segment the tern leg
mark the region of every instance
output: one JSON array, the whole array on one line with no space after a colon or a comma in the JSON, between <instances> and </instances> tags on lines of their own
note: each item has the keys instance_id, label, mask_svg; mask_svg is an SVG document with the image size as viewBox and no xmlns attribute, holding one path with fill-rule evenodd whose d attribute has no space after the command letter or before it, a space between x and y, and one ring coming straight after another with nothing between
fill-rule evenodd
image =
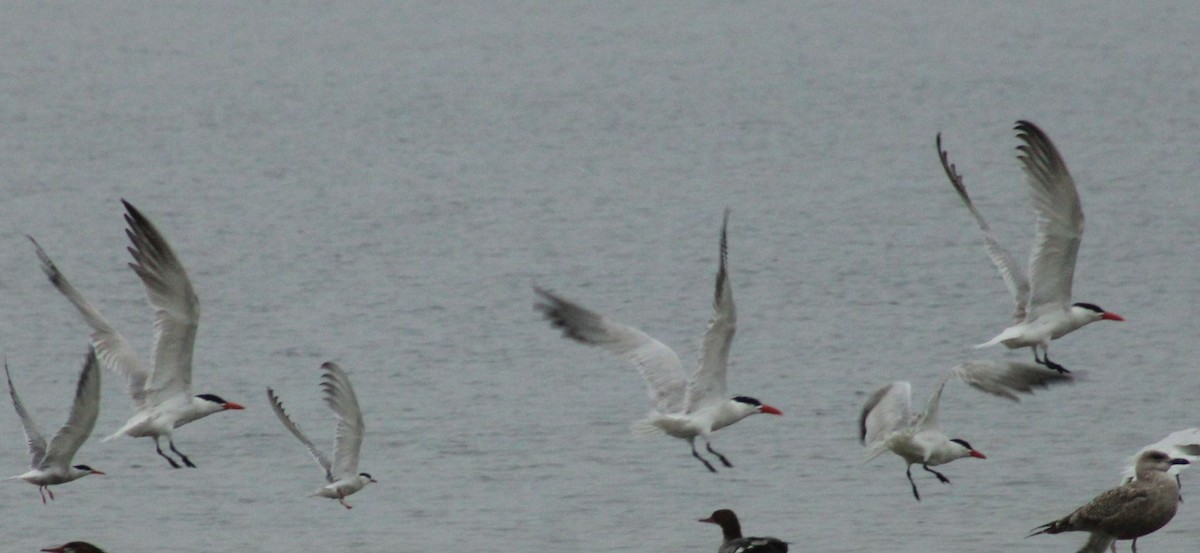
<instances>
[{"instance_id":1,"label":"tern leg","mask_svg":"<svg viewBox=\"0 0 1200 553\"><path fill-rule=\"evenodd\" d=\"M1134 538L1132 542L1132 551L1133 553L1137 553L1136 542L1137 538ZM1115 545L1115 540L1114 542L1114 547Z\"/></svg>"},{"instance_id":2,"label":"tern leg","mask_svg":"<svg viewBox=\"0 0 1200 553\"><path fill-rule=\"evenodd\" d=\"M44 504L48 503L47 502L46 498L43 492L43 490L49 491L47 490L49 489L45 486L40 486L38 487L39 495L43 503Z\"/></svg>"},{"instance_id":3,"label":"tern leg","mask_svg":"<svg viewBox=\"0 0 1200 553\"><path fill-rule=\"evenodd\" d=\"M708 461L699 455L694 446L694 440L690 441L692 454L694 457L704 464L707 469L711 472L716 473L717 471Z\"/></svg>"},{"instance_id":4,"label":"tern leg","mask_svg":"<svg viewBox=\"0 0 1200 553\"><path fill-rule=\"evenodd\" d=\"M725 467L732 468L733 466L726 458L725 456L711 448L711 443L706 441L706 447L707 451L716 456L722 463Z\"/></svg>"},{"instance_id":5,"label":"tern leg","mask_svg":"<svg viewBox=\"0 0 1200 553\"><path fill-rule=\"evenodd\" d=\"M1043 347L1043 352L1040 359L1038 355L1038 346L1034 346L1032 347L1034 354L1035 362L1042 365L1059 372L1061 374L1068 374L1071 372L1061 365L1050 360L1048 356L1048 348Z\"/></svg>"},{"instance_id":6,"label":"tern leg","mask_svg":"<svg viewBox=\"0 0 1200 553\"><path fill-rule=\"evenodd\" d=\"M162 451L160 446L158 437L155 435L154 440L155 444L157 453L169 462L172 467L177 469L181 467L176 461Z\"/></svg>"},{"instance_id":7,"label":"tern leg","mask_svg":"<svg viewBox=\"0 0 1200 553\"><path fill-rule=\"evenodd\" d=\"M916 500L920 502L920 497L917 488L913 479L911 475L911 464L906 469L906 474L910 482L912 489L913 494Z\"/></svg>"},{"instance_id":8,"label":"tern leg","mask_svg":"<svg viewBox=\"0 0 1200 553\"><path fill-rule=\"evenodd\" d=\"M950 484L950 480L942 474L932 469L926 464L921 464L924 470L933 474L937 476L938 479L943 483Z\"/></svg>"},{"instance_id":9,"label":"tern leg","mask_svg":"<svg viewBox=\"0 0 1200 553\"><path fill-rule=\"evenodd\" d=\"M352 506L348 504L344 501L344 496L339 489L338 494L338 499L341 504L347 509L352 509Z\"/></svg>"},{"instance_id":10,"label":"tern leg","mask_svg":"<svg viewBox=\"0 0 1200 553\"><path fill-rule=\"evenodd\" d=\"M170 450L177 454L187 467L196 468L196 466L183 454L176 449L171 438L168 438L168 441Z\"/></svg>"}]
</instances>

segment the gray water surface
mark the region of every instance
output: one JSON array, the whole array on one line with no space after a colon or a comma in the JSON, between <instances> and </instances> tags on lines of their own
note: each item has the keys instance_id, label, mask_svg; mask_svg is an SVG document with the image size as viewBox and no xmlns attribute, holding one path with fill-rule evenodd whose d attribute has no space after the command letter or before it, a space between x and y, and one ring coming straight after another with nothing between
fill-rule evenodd
<instances>
[{"instance_id":1,"label":"gray water surface","mask_svg":"<svg viewBox=\"0 0 1200 553\"><path fill-rule=\"evenodd\" d=\"M714 551L719 530L696 522L718 508L735 508L747 532L787 538L796 552L1061 551L1077 549L1084 536L1023 536L1115 484L1127 455L1177 429L1197 425L1196 333L1200 156L1200 14L1191 3L780 2L530 3L5 3L0 30L0 347L26 405L47 432L63 422L86 345L86 326L42 276L25 234L35 236L74 284L148 357L153 317L127 257L119 197L136 204L162 229L188 268L202 303L194 386L249 406L183 427L175 442L200 468L171 471L144 438L99 442L131 414L118 379L106 373L100 423L75 460L108 472L56 488L57 501L43 507L31 485L0 482L0 550L22 552L83 538L114 552ZM1097 324L1053 344L1053 357L1082 375L1080 383L1010 404L951 384L944 395L942 425L989 456L946 465L949 487L916 470L925 501L913 501L900 459L888 455L863 466L854 421L866 394L888 381L910 379L920 405L943 370L974 357L1026 359L1029 353L970 349L1005 326L1012 306L967 214L945 180L932 142L939 131L985 216L1018 258L1025 259L1033 224L1010 129L1017 118L1041 124L1061 150L1080 188L1088 223L1074 296L1123 314L1127 324ZM717 434L716 445L737 467L708 475L678 439L636 439L627 428L649 408L639 376L608 354L561 339L531 308L535 283L652 334L693 362L710 309L721 209L731 207L729 260L740 325L731 360L730 389L780 407L784 417L753 417ZM367 420L361 467L380 481L349 499L353 510L307 495L322 482L316 465L270 413L263 389L274 386L298 422L325 448L332 441L333 415L318 401L318 365L335 359L350 372ZM1184 503L1171 525L1139 542L1143 552L1192 550L1200 528L1195 470L1183 476ZM11 475L28 463L15 413L0 400L0 465Z\"/></svg>"}]
</instances>

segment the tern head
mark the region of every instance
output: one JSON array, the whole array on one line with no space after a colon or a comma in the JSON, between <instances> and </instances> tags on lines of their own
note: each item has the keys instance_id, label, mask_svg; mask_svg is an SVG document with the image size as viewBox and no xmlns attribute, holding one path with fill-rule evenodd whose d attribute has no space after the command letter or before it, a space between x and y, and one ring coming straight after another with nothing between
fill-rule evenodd
<instances>
[{"instance_id":1,"label":"tern head","mask_svg":"<svg viewBox=\"0 0 1200 553\"><path fill-rule=\"evenodd\" d=\"M364 487L366 483L377 483L377 481L371 477L370 473L358 473L358 475L361 482L362 480Z\"/></svg>"},{"instance_id":2,"label":"tern head","mask_svg":"<svg viewBox=\"0 0 1200 553\"><path fill-rule=\"evenodd\" d=\"M962 451L960 457L972 457L982 459L986 459L985 455L972 448L969 443L964 440L955 438L949 441L962 447Z\"/></svg>"},{"instance_id":3,"label":"tern head","mask_svg":"<svg viewBox=\"0 0 1200 553\"><path fill-rule=\"evenodd\" d=\"M754 398L746 396L736 396L731 400L737 405L747 411L747 415L758 413L763 413L777 415L782 415L782 412L778 409L769 405L764 404L758 400Z\"/></svg>"},{"instance_id":4,"label":"tern head","mask_svg":"<svg viewBox=\"0 0 1200 553\"><path fill-rule=\"evenodd\" d=\"M1079 302L1072 305L1072 312L1089 323L1101 320L1124 321L1123 317L1115 313L1105 311L1097 305L1089 303Z\"/></svg>"},{"instance_id":5,"label":"tern head","mask_svg":"<svg viewBox=\"0 0 1200 553\"><path fill-rule=\"evenodd\" d=\"M79 541L73 541L57 547L40 549L42 552L55 553L104 553L101 549L87 542Z\"/></svg>"},{"instance_id":6,"label":"tern head","mask_svg":"<svg viewBox=\"0 0 1200 553\"><path fill-rule=\"evenodd\" d=\"M244 406L233 402L229 402L214 394L200 394L195 397L206 402L210 403L219 408L214 408L214 412L219 411L232 409L236 410L240 410L244 409Z\"/></svg>"},{"instance_id":7,"label":"tern head","mask_svg":"<svg viewBox=\"0 0 1200 553\"><path fill-rule=\"evenodd\" d=\"M85 476L89 474L104 475L106 474L101 471L94 469L87 465L79 464L81 465L74 465L72 468L82 473L82 476Z\"/></svg>"}]
</instances>

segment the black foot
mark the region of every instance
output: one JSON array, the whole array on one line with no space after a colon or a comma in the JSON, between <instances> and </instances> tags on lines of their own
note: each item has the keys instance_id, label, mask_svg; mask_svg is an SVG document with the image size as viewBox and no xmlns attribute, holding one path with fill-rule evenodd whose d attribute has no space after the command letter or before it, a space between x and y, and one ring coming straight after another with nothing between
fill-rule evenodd
<instances>
[{"instance_id":1,"label":"black foot","mask_svg":"<svg viewBox=\"0 0 1200 553\"><path fill-rule=\"evenodd\" d=\"M725 467L732 468L733 466L721 453L717 452L711 448L711 444L706 444L706 449L711 453L717 457Z\"/></svg>"},{"instance_id":2,"label":"black foot","mask_svg":"<svg viewBox=\"0 0 1200 553\"><path fill-rule=\"evenodd\" d=\"M1047 354L1039 359L1035 351L1035 362L1060 373L1061 374L1068 374L1071 372L1063 366L1049 359Z\"/></svg>"},{"instance_id":3,"label":"black foot","mask_svg":"<svg viewBox=\"0 0 1200 553\"><path fill-rule=\"evenodd\" d=\"M693 447L692 455L697 459L704 464L704 465L710 472L714 473L718 472L707 460L702 457L697 453Z\"/></svg>"},{"instance_id":4,"label":"black foot","mask_svg":"<svg viewBox=\"0 0 1200 553\"><path fill-rule=\"evenodd\" d=\"M172 467L177 469L181 467L176 461L169 456L162 452L161 449L156 447L157 453L162 457L167 460Z\"/></svg>"},{"instance_id":5,"label":"black foot","mask_svg":"<svg viewBox=\"0 0 1200 553\"><path fill-rule=\"evenodd\" d=\"M950 480L942 474L930 468L926 465L922 465L923 469L933 474L937 477L939 481L946 484L950 484Z\"/></svg>"},{"instance_id":6,"label":"black foot","mask_svg":"<svg viewBox=\"0 0 1200 553\"><path fill-rule=\"evenodd\" d=\"M176 449L173 442L169 442L169 446L171 451L178 455L185 465L191 468L196 468L196 466L183 454Z\"/></svg>"}]
</instances>

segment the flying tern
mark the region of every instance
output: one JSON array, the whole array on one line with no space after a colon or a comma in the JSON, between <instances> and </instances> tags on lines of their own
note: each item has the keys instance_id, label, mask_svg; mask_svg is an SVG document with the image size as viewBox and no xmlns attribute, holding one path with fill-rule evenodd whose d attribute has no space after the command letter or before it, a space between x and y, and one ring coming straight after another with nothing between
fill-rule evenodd
<instances>
[{"instance_id":1,"label":"flying tern","mask_svg":"<svg viewBox=\"0 0 1200 553\"><path fill-rule=\"evenodd\" d=\"M105 473L82 464L71 465L72 458L90 435L98 418L100 398L100 373L94 351L90 347L77 384L75 396L67 421L54 436L48 444L20 400L11 379L7 363L5 369L10 396L25 433L31 461L31 470L11 479L19 479L37 486L42 502L46 504L46 493L52 500L55 496L48 486L66 483L92 474L101 475Z\"/></svg>"},{"instance_id":2,"label":"flying tern","mask_svg":"<svg viewBox=\"0 0 1200 553\"><path fill-rule=\"evenodd\" d=\"M936 144L942 165L949 179L982 231L987 252L1000 273L1015 301L1014 324L977 348L1001 344L1011 349L1031 347L1036 362L1060 372L1067 372L1063 366L1050 360L1047 353L1050 342L1086 325L1100 320L1123 321L1121 316L1091 303L1071 303L1071 292L1077 256L1084 229L1084 216L1075 184L1060 154L1044 132L1028 121L1018 121L1015 128L1021 141L1018 157L1024 168L1037 217L1036 234L1029 264L1029 277L1025 274L1009 252L999 245L990 228L970 199L962 179L941 144L941 134L937 135Z\"/></svg>"},{"instance_id":3,"label":"flying tern","mask_svg":"<svg viewBox=\"0 0 1200 553\"><path fill-rule=\"evenodd\" d=\"M307 449L324 471L328 484L316 491L314 495L338 500L347 510L352 507L344 501L346 496L356 493L369 483L377 483L370 474L357 472L364 427L362 413L347 374L334 362L326 362L320 367L323 371L320 386L324 394L323 400L338 417L334 455L332 460L316 447L312 442L287 415L281 402L271 388L267 388L267 396L275 413L283 424Z\"/></svg>"},{"instance_id":4,"label":"flying tern","mask_svg":"<svg viewBox=\"0 0 1200 553\"><path fill-rule=\"evenodd\" d=\"M31 237L43 270L51 282L79 311L92 330L91 339L100 363L125 378L127 391L133 401L135 413L124 426L103 440L107 441L122 435L153 438L157 453L177 469L181 465L161 450L159 439L165 437L170 448L188 468L196 465L175 447L172 434L176 428L215 413L245 407L212 394L192 395L192 364L194 343L199 320L199 302L184 268L163 236L145 216L132 205L122 200L127 212L124 217L128 227L126 233L132 244L128 249L135 262L129 265L143 282L150 304L156 310L153 370L143 365L130 345L86 299L67 280L36 241Z\"/></svg>"},{"instance_id":5,"label":"flying tern","mask_svg":"<svg viewBox=\"0 0 1200 553\"><path fill-rule=\"evenodd\" d=\"M1019 400L1016 393L1032 393L1033 389L1056 383L1072 381L1072 377L1059 373L1044 370L1033 364L1014 362L970 361L956 366L942 375L936 384L923 412L913 412L910 382L899 381L883 386L871 395L862 409L859 419L859 437L866 447L864 463L890 450L907 462L906 472L915 498L920 502L920 496L911 474L911 466L917 463L944 483L950 483L949 479L939 472L929 468L967 457L986 459L985 455L976 450L966 440L948 437L938 425L940 399L945 385L952 379L956 378L981 391L1015 401Z\"/></svg>"},{"instance_id":6,"label":"flying tern","mask_svg":"<svg viewBox=\"0 0 1200 553\"><path fill-rule=\"evenodd\" d=\"M711 433L754 414L763 413L781 415L781 411L754 398L746 396L729 397L725 389L728 358L736 327L736 313L727 267L727 226L729 211L725 210L720 237L720 262L716 277L714 314L704 335L700 363L689 380L678 356L672 349L636 328L612 320L541 288L534 287L540 301L533 306L556 327L562 329L564 337L589 345L600 346L635 366L646 380L655 411L634 426L639 433L663 433L689 442L693 456L712 472L717 472L712 464L695 450L695 437L705 439L707 451L716 456L725 467L733 467L727 458L711 448Z\"/></svg>"}]
</instances>

